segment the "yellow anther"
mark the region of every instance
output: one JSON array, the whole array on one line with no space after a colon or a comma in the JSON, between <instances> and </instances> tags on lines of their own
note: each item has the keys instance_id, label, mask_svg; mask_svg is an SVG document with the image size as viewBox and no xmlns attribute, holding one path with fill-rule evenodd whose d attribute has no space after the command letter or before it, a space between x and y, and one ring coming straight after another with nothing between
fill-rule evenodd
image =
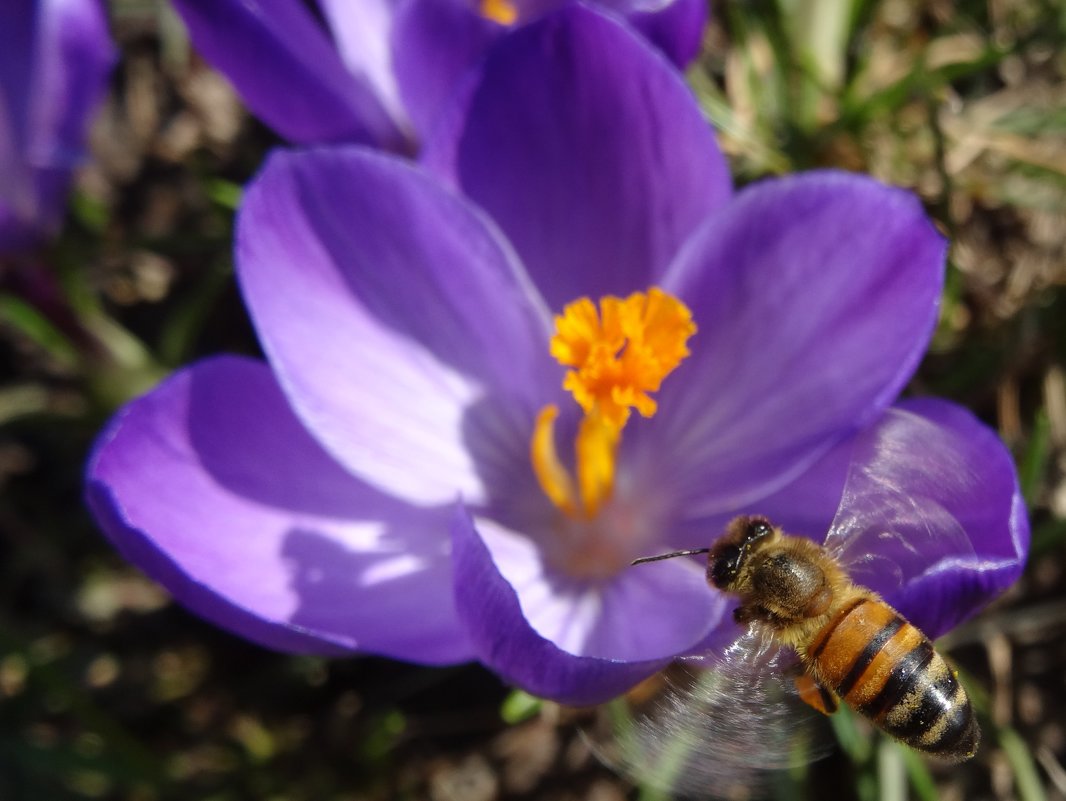
<instances>
[{"instance_id":1,"label":"yellow anther","mask_svg":"<svg viewBox=\"0 0 1066 801\"><path fill-rule=\"evenodd\" d=\"M559 411L554 405L545 407L538 415L531 444L533 468L543 490L555 506L570 516L594 517L613 492L617 452L622 430L633 408L646 418L655 414L658 405L649 393L659 390L663 380L689 353L687 341L697 329L686 305L655 287L644 293L635 293L624 299L607 295L597 305L583 297L566 306L562 314L555 317L556 332L550 343L550 353L569 370L562 383L585 412L575 443L577 485L555 451L554 423Z\"/></svg>"},{"instance_id":2,"label":"yellow anther","mask_svg":"<svg viewBox=\"0 0 1066 801\"><path fill-rule=\"evenodd\" d=\"M517 8L508 0L481 0L480 5L480 13L484 17L504 25L510 25L516 21L518 16Z\"/></svg>"},{"instance_id":3,"label":"yellow anther","mask_svg":"<svg viewBox=\"0 0 1066 801\"><path fill-rule=\"evenodd\" d=\"M620 431L628 419L631 407L647 418L655 413L657 406L648 393L658 391L663 380L689 353L686 342L696 329L689 310L683 303L656 287L645 293L635 293L624 299L608 296L599 301L599 314L591 299L582 298L570 304L555 318L556 332L550 343L550 352L562 365L570 367L563 384L588 415L597 410L605 421Z\"/></svg>"}]
</instances>

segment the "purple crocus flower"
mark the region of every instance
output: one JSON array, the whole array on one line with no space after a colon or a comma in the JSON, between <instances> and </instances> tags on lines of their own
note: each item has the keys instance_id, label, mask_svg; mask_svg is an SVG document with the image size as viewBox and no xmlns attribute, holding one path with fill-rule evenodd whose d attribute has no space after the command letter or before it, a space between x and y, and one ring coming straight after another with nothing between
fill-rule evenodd
<instances>
[{"instance_id":1,"label":"purple crocus flower","mask_svg":"<svg viewBox=\"0 0 1066 801\"><path fill-rule=\"evenodd\" d=\"M189 367L120 412L100 438L88 470L88 502L115 545L195 612L272 648L333 653L369 652L433 665L476 659L533 693L571 703L594 703L620 692L677 656L713 647L736 634L725 599L705 584L702 565L682 558L630 569L633 557L708 543L735 513L761 511L792 532L825 538L837 508L915 539L913 549L873 531L855 541L877 565L862 577L933 637L970 615L1018 577L1028 545L1028 530L1012 460L996 436L964 410L934 399L892 404L920 360L936 319L946 245L912 195L854 174L817 172L758 183L734 195L723 158L686 85L645 43L611 18L575 6L523 27L494 46L478 72L463 114L428 146L435 172L357 145L275 153L249 188L238 221L238 276L267 361L222 356Z\"/></svg>"},{"instance_id":2,"label":"purple crocus flower","mask_svg":"<svg viewBox=\"0 0 1066 801\"><path fill-rule=\"evenodd\" d=\"M438 119L467 72L478 63L492 43L514 28L573 0L317 0L323 26L302 0L174 0L200 53L232 81L251 110L279 134L294 143L353 142L400 152L412 152ZM696 56L707 17L708 0L589 0L590 5L618 16L653 42L675 65L684 66Z\"/></svg>"},{"instance_id":3,"label":"purple crocus flower","mask_svg":"<svg viewBox=\"0 0 1066 801\"><path fill-rule=\"evenodd\" d=\"M26 248L55 230L61 219L73 168L83 159L89 119L103 91L114 56L102 4L96 0L11 0L0 7L0 252Z\"/></svg>"}]
</instances>

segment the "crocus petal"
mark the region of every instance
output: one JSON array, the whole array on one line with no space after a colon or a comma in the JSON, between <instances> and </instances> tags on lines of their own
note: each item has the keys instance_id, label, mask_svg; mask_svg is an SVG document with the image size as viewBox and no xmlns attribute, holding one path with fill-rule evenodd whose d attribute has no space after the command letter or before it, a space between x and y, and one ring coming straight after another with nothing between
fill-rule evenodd
<instances>
[{"instance_id":1,"label":"crocus petal","mask_svg":"<svg viewBox=\"0 0 1066 801\"><path fill-rule=\"evenodd\" d=\"M0 248L8 249L30 244L56 227L62 214L71 172L84 155L87 131L92 113L105 88L107 75L114 58L103 6L95 0L13 0L0 8Z\"/></svg>"},{"instance_id":2,"label":"crocus petal","mask_svg":"<svg viewBox=\"0 0 1066 801\"><path fill-rule=\"evenodd\" d=\"M318 4L327 19L344 63L352 74L363 77L395 120L405 120L406 116L393 66L391 42L396 13L403 4L402 0L361 0L357 4L346 0L318 0Z\"/></svg>"},{"instance_id":3,"label":"crocus petal","mask_svg":"<svg viewBox=\"0 0 1066 801\"><path fill-rule=\"evenodd\" d=\"M914 370L935 324L946 246L913 195L860 176L834 172L818 172L754 184L712 220L691 241L663 285L689 304L699 329L690 344L693 354L668 380L660 394L658 417L633 432L643 470L677 495L685 508L703 515L732 510L787 483L841 438L874 419L891 403Z\"/></svg>"},{"instance_id":4,"label":"crocus petal","mask_svg":"<svg viewBox=\"0 0 1066 801\"><path fill-rule=\"evenodd\" d=\"M27 153L30 163L36 166L72 168L85 156L87 128L92 114L105 89L107 76L116 56L108 31L105 10L98 0L50 0L41 3L34 82L31 87L31 114ZM16 0L15 6L25 5L24 0Z\"/></svg>"},{"instance_id":5,"label":"crocus petal","mask_svg":"<svg viewBox=\"0 0 1066 801\"><path fill-rule=\"evenodd\" d=\"M424 663L447 663L467 660L471 652L455 615L447 550L448 510L415 508L389 498L351 477L315 443L296 420L266 365L247 359L223 356L185 369L120 412L100 437L88 469L87 502L119 551L166 587L185 606L217 624L275 649L337 654L358 650Z\"/></svg>"},{"instance_id":6,"label":"crocus petal","mask_svg":"<svg viewBox=\"0 0 1066 801\"><path fill-rule=\"evenodd\" d=\"M545 553L528 536L508 529L491 520L478 518L474 525L492 558L495 568L513 589L528 625L537 633L568 654L626 661L669 657L688 650L703 640L719 622L726 602L721 595L708 589L704 567L689 560L676 560L625 570L607 579L576 578L566 574L566 565L553 566L545 562Z\"/></svg>"},{"instance_id":7,"label":"crocus petal","mask_svg":"<svg viewBox=\"0 0 1066 801\"><path fill-rule=\"evenodd\" d=\"M674 63L676 67L685 68L698 53L704 29L708 20L709 4L706 0L591 0L586 4L598 11L611 13L621 18L630 26L637 30ZM512 0L519 13L519 20L526 21L555 10L566 4L564 0Z\"/></svg>"},{"instance_id":8,"label":"crocus petal","mask_svg":"<svg viewBox=\"0 0 1066 801\"><path fill-rule=\"evenodd\" d=\"M505 28L479 14L464 0L407 0L398 7L392 38L395 72L408 113L416 130L424 135L432 129L461 84L463 76L479 62L492 42L503 34Z\"/></svg>"},{"instance_id":9,"label":"crocus petal","mask_svg":"<svg viewBox=\"0 0 1066 801\"><path fill-rule=\"evenodd\" d=\"M36 43L43 7L37 0L12 0L0 7L0 87L0 166L6 170L0 176L7 180L6 168L20 159L24 146L30 114L33 81L36 64ZM6 186L0 183L0 192L6 192Z\"/></svg>"},{"instance_id":10,"label":"crocus petal","mask_svg":"<svg viewBox=\"0 0 1066 801\"><path fill-rule=\"evenodd\" d=\"M707 24L710 4L705 0L677 0L664 4L660 2L650 3L639 0L625 0L620 4L626 12L629 23L662 51L676 66L684 68L699 54L704 28Z\"/></svg>"},{"instance_id":11,"label":"crocus petal","mask_svg":"<svg viewBox=\"0 0 1066 801\"><path fill-rule=\"evenodd\" d=\"M473 520L464 507L458 506L452 519L452 539L456 605L478 659L506 680L536 695L572 705L590 705L609 700L668 664L669 658L627 662L588 656L572 656L536 632L525 618L514 589L499 572L488 549L475 528Z\"/></svg>"},{"instance_id":12,"label":"crocus petal","mask_svg":"<svg viewBox=\"0 0 1066 801\"><path fill-rule=\"evenodd\" d=\"M493 46L478 73L479 81L469 93L463 125L438 127L428 148L434 155L433 165L457 181L465 193L489 212L508 236L553 310L583 295L625 294L646 287L660 275L694 227L729 198L731 180L709 127L680 75L664 58L624 25L576 4L515 30Z\"/></svg>"},{"instance_id":13,"label":"crocus petal","mask_svg":"<svg viewBox=\"0 0 1066 801\"><path fill-rule=\"evenodd\" d=\"M938 399L918 399L903 402L856 442L851 470L826 545L841 552L843 561L851 563L856 579L883 592L887 600L932 638L938 636L967 619L1019 578L1029 547L1029 525L1012 457L997 436L965 409ZM875 558L862 564L871 553Z\"/></svg>"},{"instance_id":14,"label":"crocus petal","mask_svg":"<svg viewBox=\"0 0 1066 801\"><path fill-rule=\"evenodd\" d=\"M192 40L199 52L230 79L251 110L281 135L296 143L351 141L402 151L411 147L399 124L390 114L372 75L350 72L328 35L299 0L174 0L187 26Z\"/></svg>"},{"instance_id":15,"label":"crocus petal","mask_svg":"<svg viewBox=\"0 0 1066 801\"><path fill-rule=\"evenodd\" d=\"M800 479L739 511L765 515L792 534L803 534L827 545L858 582L877 591L931 637L939 636L973 614L1018 578L1028 552L1029 528L1013 462L1006 448L993 432L963 408L933 398L902 401L865 430L839 443L806 471ZM721 520L689 523L687 544L698 530L710 530L712 539L721 528Z\"/></svg>"},{"instance_id":16,"label":"crocus petal","mask_svg":"<svg viewBox=\"0 0 1066 801\"><path fill-rule=\"evenodd\" d=\"M340 461L370 483L417 503L451 502L461 493L475 502L487 498L482 476L494 474L491 464L528 464L528 441L535 412L558 387L558 373L546 353L547 325L544 313L504 243L473 208L404 161L357 148L334 148L300 153L276 153L249 189L237 225L237 267L244 294L264 346L296 410L309 428Z\"/></svg>"}]
</instances>

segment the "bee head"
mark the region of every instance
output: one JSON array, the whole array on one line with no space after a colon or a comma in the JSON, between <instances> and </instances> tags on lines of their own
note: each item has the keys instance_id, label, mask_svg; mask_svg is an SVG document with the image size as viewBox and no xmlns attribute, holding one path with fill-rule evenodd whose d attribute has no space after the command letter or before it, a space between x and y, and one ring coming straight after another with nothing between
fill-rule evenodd
<instances>
[{"instance_id":1,"label":"bee head","mask_svg":"<svg viewBox=\"0 0 1066 801\"><path fill-rule=\"evenodd\" d=\"M726 591L739 591L743 589L743 571L749 557L761 547L775 539L778 534L768 519L761 516L741 516L731 521L723 535L712 546L708 556L707 579L713 586Z\"/></svg>"}]
</instances>

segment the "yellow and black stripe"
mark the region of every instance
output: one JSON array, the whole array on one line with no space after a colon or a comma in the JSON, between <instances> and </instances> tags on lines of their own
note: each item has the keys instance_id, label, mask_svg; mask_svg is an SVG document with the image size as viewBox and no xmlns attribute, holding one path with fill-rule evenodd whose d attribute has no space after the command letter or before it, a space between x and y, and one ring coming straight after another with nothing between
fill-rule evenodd
<instances>
[{"instance_id":1,"label":"yellow and black stripe","mask_svg":"<svg viewBox=\"0 0 1066 801\"><path fill-rule=\"evenodd\" d=\"M911 747L945 759L960 760L970 757L976 750L979 733L969 700L954 674L926 637L892 608L876 598L862 597L844 606L815 637L805 657L813 672L852 707L889 733Z\"/></svg>"}]
</instances>

